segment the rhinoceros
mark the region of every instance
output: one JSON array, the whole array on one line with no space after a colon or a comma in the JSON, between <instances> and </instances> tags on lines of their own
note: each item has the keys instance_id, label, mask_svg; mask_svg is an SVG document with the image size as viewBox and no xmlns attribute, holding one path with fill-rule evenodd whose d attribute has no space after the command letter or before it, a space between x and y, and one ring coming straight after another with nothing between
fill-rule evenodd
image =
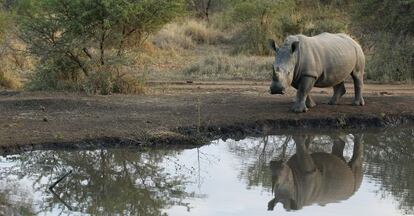
<instances>
[{"instance_id":1,"label":"rhinoceros","mask_svg":"<svg viewBox=\"0 0 414 216\"><path fill-rule=\"evenodd\" d=\"M323 33L312 37L308 37L304 35L292 35L287 37L280 49L273 40L269 38L269 47L275 51L275 61L273 65L272 80L270 91L271 94L284 94L289 85L293 86L297 91L296 99L292 108L293 112L305 112L310 108L316 105L309 95L310 90L315 86L323 88L328 87L333 87L334 93L328 104L336 105L341 97L346 93L344 81L350 74L354 80L355 97L353 101L353 105L363 106L365 103L362 96L363 82L363 78L365 63L365 56L359 44L349 36L341 33L337 34Z\"/></svg>"},{"instance_id":2,"label":"rhinoceros","mask_svg":"<svg viewBox=\"0 0 414 216\"><path fill-rule=\"evenodd\" d=\"M309 136L299 136L293 137L296 144L296 154L290 158L287 162L279 161L271 161L270 166L272 177L272 191L275 197L268 203L268 210L273 210L277 203L281 202L286 210L298 210L306 206L314 204L318 204L323 206L329 203L333 203L348 199L357 191L361 184L363 176L362 166L363 158L363 150L362 135L355 135L353 154L351 160L347 163L343 156L343 152L345 143L339 136L333 137L334 143L332 149L332 153L319 152L315 153L310 153L308 147L313 138Z\"/></svg>"}]
</instances>

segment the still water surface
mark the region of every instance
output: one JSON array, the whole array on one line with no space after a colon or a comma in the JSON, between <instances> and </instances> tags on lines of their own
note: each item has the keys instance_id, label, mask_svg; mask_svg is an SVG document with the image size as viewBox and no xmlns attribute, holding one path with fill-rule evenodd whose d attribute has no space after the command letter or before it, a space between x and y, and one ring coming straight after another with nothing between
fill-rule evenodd
<instances>
[{"instance_id":1,"label":"still water surface","mask_svg":"<svg viewBox=\"0 0 414 216\"><path fill-rule=\"evenodd\" d=\"M258 215L401 215L414 215L414 129L410 128L376 133L353 134L335 133L313 135L277 135L247 138L242 140L217 140L208 145L193 149L179 150L106 149L73 151L36 151L0 157L0 215L178 215L216 216L231 215L243 216ZM47 188L69 171L73 171L54 187L52 192Z\"/></svg>"}]
</instances>

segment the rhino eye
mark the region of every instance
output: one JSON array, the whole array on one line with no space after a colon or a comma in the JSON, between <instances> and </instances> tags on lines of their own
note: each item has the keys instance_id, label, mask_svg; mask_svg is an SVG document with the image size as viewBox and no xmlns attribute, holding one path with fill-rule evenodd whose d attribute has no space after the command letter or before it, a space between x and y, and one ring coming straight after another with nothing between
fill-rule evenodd
<instances>
[{"instance_id":1,"label":"rhino eye","mask_svg":"<svg viewBox=\"0 0 414 216\"><path fill-rule=\"evenodd\" d=\"M291 53L294 53L297 49L299 46L299 41L296 41L292 43L291 46Z\"/></svg>"}]
</instances>

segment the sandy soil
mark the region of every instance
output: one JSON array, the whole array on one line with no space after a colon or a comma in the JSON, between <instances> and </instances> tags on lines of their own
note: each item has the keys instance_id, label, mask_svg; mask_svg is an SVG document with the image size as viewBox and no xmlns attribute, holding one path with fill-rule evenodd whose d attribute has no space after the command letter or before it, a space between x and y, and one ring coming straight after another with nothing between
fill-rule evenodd
<instances>
[{"instance_id":1,"label":"sandy soil","mask_svg":"<svg viewBox=\"0 0 414 216\"><path fill-rule=\"evenodd\" d=\"M307 113L299 114L289 112L295 90L290 90L287 95L271 95L267 93L268 83L242 81L240 82L176 82L172 83L160 82L149 83L148 95L125 95L93 96L73 93L21 92L0 91L0 150L6 152L12 149L28 149L39 148L50 145L55 146L79 148L83 145L112 142L136 144L161 142L172 143L191 141L194 134L207 134L211 137L231 133L256 132L260 133L275 129L298 128L312 128L316 129L335 128L359 128L393 126L414 122L414 85L378 85L370 84L365 86L365 95L366 107L355 107L350 105L353 93L352 84L347 84L347 93L337 106L326 105L333 90L315 88L312 93L318 105Z\"/></svg>"}]
</instances>

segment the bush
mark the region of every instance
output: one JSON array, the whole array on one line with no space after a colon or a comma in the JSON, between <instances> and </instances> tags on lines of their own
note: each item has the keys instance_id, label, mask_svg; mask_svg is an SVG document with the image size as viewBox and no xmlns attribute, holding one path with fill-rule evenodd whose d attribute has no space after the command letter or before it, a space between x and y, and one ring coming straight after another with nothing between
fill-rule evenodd
<instances>
[{"instance_id":1,"label":"bush","mask_svg":"<svg viewBox=\"0 0 414 216\"><path fill-rule=\"evenodd\" d=\"M409 35L414 35L414 2L405 0L362 0L360 1L356 1L353 8L353 20L355 24L359 24L360 28L360 31L369 33L372 32L379 32L383 31L390 32L394 34Z\"/></svg>"},{"instance_id":2,"label":"bush","mask_svg":"<svg viewBox=\"0 0 414 216\"><path fill-rule=\"evenodd\" d=\"M109 72L102 72L98 73L95 73L90 76L82 86L83 90L88 93L93 94L98 94L107 95L113 93L121 93L126 94L130 93L141 94L146 92L145 83L145 76L139 77L139 78L128 75L124 73L122 74L116 74Z\"/></svg>"},{"instance_id":3,"label":"bush","mask_svg":"<svg viewBox=\"0 0 414 216\"><path fill-rule=\"evenodd\" d=\"M191 37L185 34L184 29L183 29L181 24L177 23L170 23L165 26L153 37L152 41L158 48L170 50L181 49L188 49L193 48L195 44Z\"/></svg>"},{"instance_id":4,"label":"bush","mask_svg":"<svg viewBox=\"0 0 414 216\"><path fill-rule=\"evenodd\" d=\"M0 87L2 87L10 89L18 89L21 87L21 83L19 79L14 75L10 72L6 71L2 70L4 71L0 71Z\"/></svg>"},{"instance_id":5,"label":"bush","mask_svg":"<svg viewBox=\"0 0 414 216\"><path fill-rule=\"evenodd\" d=\"M239 4L236 4L234 8L230 13L229 17L231 18L228 20L238 26L238 30L231 40L235 46L234 53L257 54L261 55L270 53L270 51L267 47L267 39L277 35L276 39L280 38L281 33L279 24L281 17L291 13L294 7L294 1L292 0L277 1L265 0L246 0Z\"/></svg>"},{"instance_id":6,"label":"bush","mask_svg":"<svg viewBox=\"0 0 414 216\"><path fill-rule=\"evenodd\" d=\"M367 57L367 63L366 70L367 78L372 80L387 81L398 81L411 82L414 78L414 23L414 16L413 12L414 5L414 1L396 0L364 0L356 2L353 7L352 21L356 26L354 31L360 35L360 40L365 50Z\"/></svg>"},{"instance_id":7,"label":"bush","mask_svg":"<svg viewBox=\"0 0 414 216\"><path fill-rule=\"evenodd\" d=\"M224 41L225 37L223 33L211 27L208 27L206 22L203 21L189 20L185 23L184 28L184 34L192 38L195 42L203 44L216 44Z\"/></svg>"},{"instance_id":8,"label":"bush","mask_svg":"<svg viewBox=\"0 0 414 216\"><path fill-rule=\"evenodd\" d=\"M403 36L397 37L389 33L377 33L381 39L376 42L376 45L372 54L368 55L366 69L366 73L367 79L386 82L395 81L412 82L414 79L414 68L413 70L414 62L414 37L410 36Z\"/></svg>"},{"instance_id":9,"label":"bush","mask_svg":"<svg viewBox=\"0 0 414 216\"><path fill-rule=\"evenodd\" d=\"M271 53L267 45L268 38L272 38L269 33L261 26L254 22L249 22L251 23L246 24L239 29L233 36L231 41L234 47L232 50L232 54L250 54L263 55Z\"/></svg>"},{"instance_id":10,"label":"bush","mask_svg":"<svg viewBox=\"0 0 414 216\"><path fill-rule=\"evenodd\" d=\"M197 44L216 44L226 41L225 37L223 33L208 25L205 21L191 20L187 20L181 23L177 22L168 24L161 29L152 39L153 43L158 47L164 49L168 49L172 50L181 48L185 49L189 49L193 48Z\"/></svg>"},{"instance_id":11,"label":"bush","mask_svg":"<svg viewBox=\"0 0 414 216\"><path fill-rule=\"evenodd\" d=\"M93 1L89 0L23 0L18 8L21 33L20 37L28 44L28 50L41 61L37 66L36 75L33 84L43 89L58 89L72 83L78 83L83 79L90 80L94 78L106 80L106 74L97 74L103 71L107 71L108 68L115 69L123 64L125 51L132 47L139 47L147 37L182 12L185 0L148 0L144 1L128 0L124 1L110 0ZM107 93L103 86L99 92ZM103 72L112 74L115 70ZM102 80L96 81L103 85ZM78 86L72 88L77 91ZM45 62L49 66L44 66Z\"/></svg>"},{"instance_id":12,"label":"bush","mask_svg":"<svg viewBox=\"0 0 414 216\"><path fill-rule=\"evenodd\" d=\"M28 67L28 63L24 57L24 56L17 52L13 49L25 49L21 44L17 43L16 39L14 38L16 29L15 28L15 18L13 13L2 8L0 4L0 87L12 89L17 89L21 87L21 80L18 76L17 73L24 70Z\"/></svg>"}]
</instances>

